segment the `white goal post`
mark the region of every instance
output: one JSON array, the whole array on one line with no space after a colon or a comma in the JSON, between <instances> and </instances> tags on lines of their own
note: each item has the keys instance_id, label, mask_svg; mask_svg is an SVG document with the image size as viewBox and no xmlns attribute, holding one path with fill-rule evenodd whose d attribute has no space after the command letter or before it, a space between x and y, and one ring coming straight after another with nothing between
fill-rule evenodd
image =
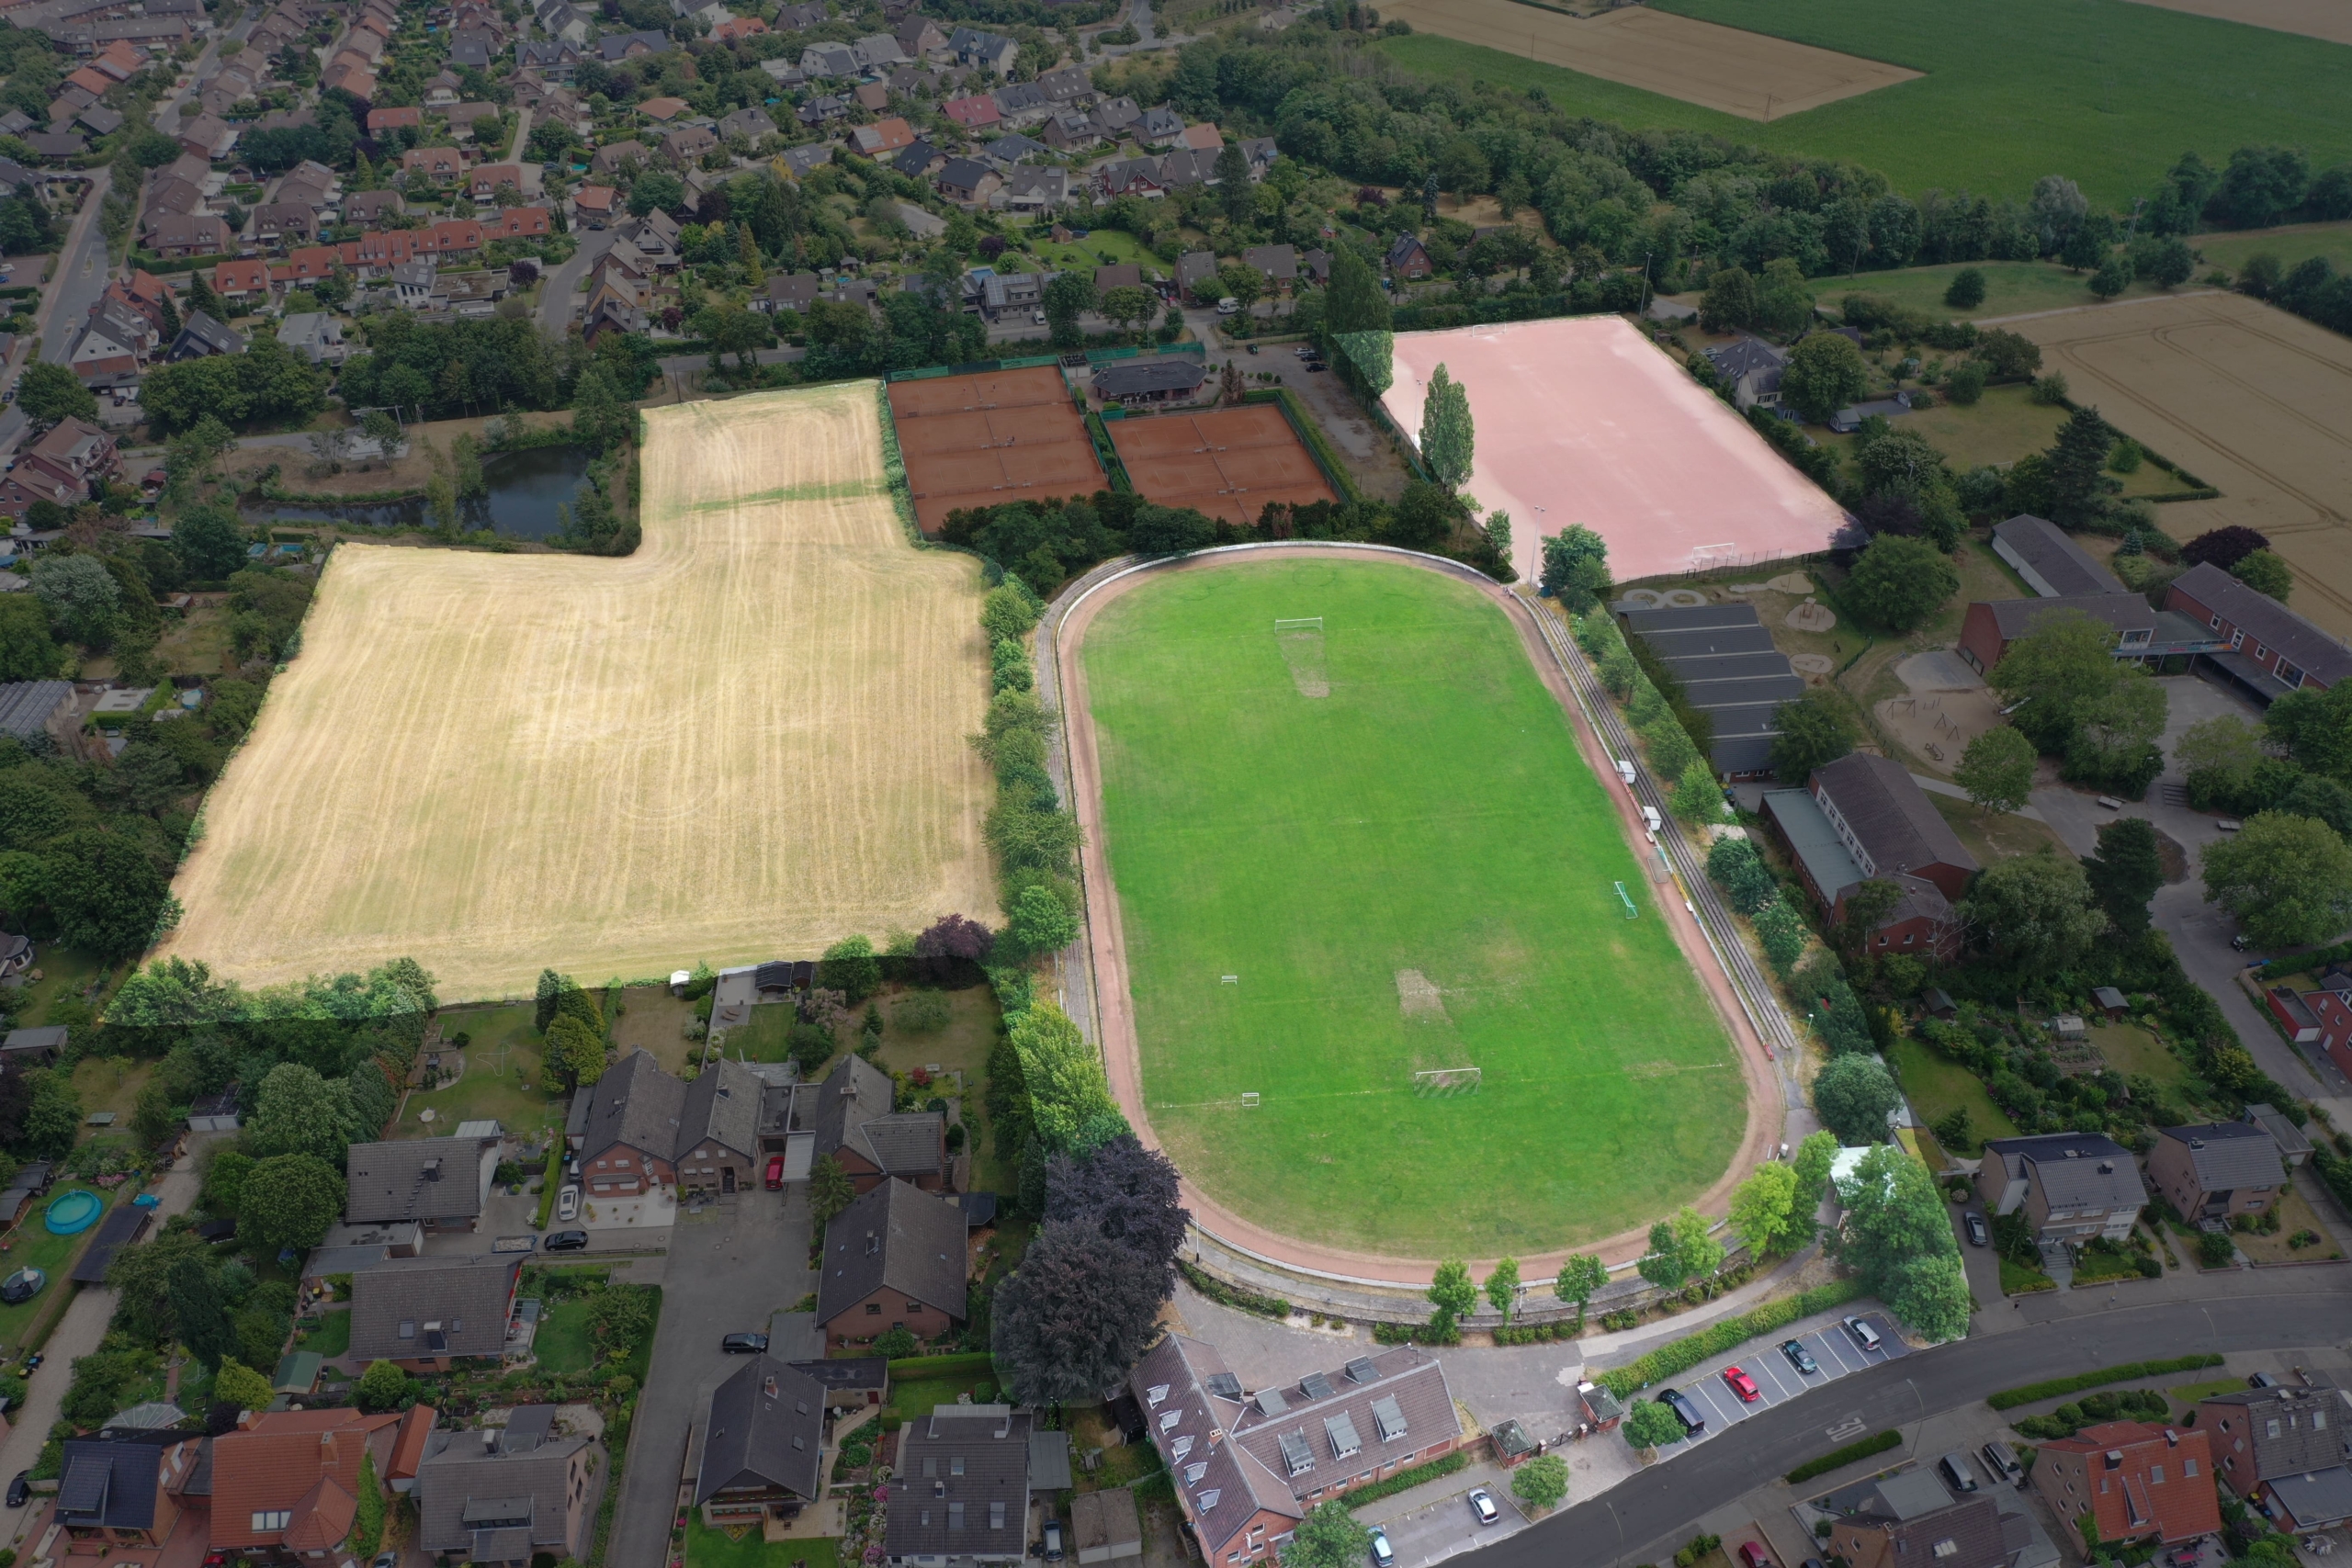
<instances>
[{"instance_id":1,"label":"white goal post","mask_svg":"<svg viewBox=\"0 0 2352 1568\"><path fill-rule=\"evenodd\" d=\"M1323 629L1323 617L1319 616L1291 618L1277 618L1273 623L1273 631L1277 636L1285 632L1315 631L1319 632Z\"/></svg>"},{"instance_id":2,"label":"white goal post","mask_svg":"<svg viewBox=\"0 0 2352 1568\"><path fill-rule=\"evenodd\" d=\"M1422 1097L1474 1093L1480 1088L1483 1070L1476 1066L1417 1071L1413 1076L1414 1092Z\"/></svg>"}]
</instances>

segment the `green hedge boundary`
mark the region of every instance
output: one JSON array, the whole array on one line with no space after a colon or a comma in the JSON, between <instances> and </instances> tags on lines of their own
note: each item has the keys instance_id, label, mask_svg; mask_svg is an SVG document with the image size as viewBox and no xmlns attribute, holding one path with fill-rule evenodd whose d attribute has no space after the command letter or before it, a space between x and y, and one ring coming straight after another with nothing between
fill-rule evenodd
<instances>
[{"instance_id":1,"label":"green hedge boundary","mask_svg":"<svg viewBox=\"0 0 2352 1568\"><path fill-rule=\"evenodd\" d=\"M1179 1258L1178 1267L1185 1280L1199 1293L1226 1306L1275 1319L1288 1319L1292 1303L1282 1298L1261 1294L1231 1286L1211 1275L1189 1261Z\"/></svg>"},{"instance_id":2,"label":"green hedge boundary","mask_svg":"<svg viewBox=\"0 0 2352 1568\"><path fill-rule=\"evenodd\" d=\"M1758 1306L1747 1313L1723 1320L1698 1333L1658 1348L1625 1366L1601 1373L1597 1381L1622 1402L1642 1388L1799 1319L1848 1303L1866 1293L1860 1280L1838 1280Z\"/></svg>"},{"instance_id":3,"label":"green hedge boundary","mask_svg":"<svg viewBox=\"0 0 2352 1568\"><path fill-rule=\"evenodd\" d=\"M2007 1410L2017 1406L2120 1382L2222 1366L2224 1359L2220 1354L2203 1353L2170 1359L2121 1364L2107 1369L1996 1392L1985 1401L1994 1410Z\"/></svg>"},{"instance_id":4,"label":"green hedge boundary","mask_svg":"<svg viewBox=\"0 0 2352 1568\"><path fill-rule=\"evenodd\" d=\"M1898 1431L1883 1431L1807 1461L1786 1474L1784 1480L1791 1484L1797 1484L1860 1460L1899 1447L1902 1440Z\"/></svg>"},{"instance_id":5,"label":"green hedge boundary","mask_svg":"<svg viewBox=\"0 0 2352 1568\"><path fill-rule=\"evenodd\" d=\"M1270 401L1279 408L1337 497L1345 503L1357 504L1363 499L1340 456L1332 448L1321 426L1307 413L1297 393L1287 386L1259 389L1272 395L1261 398L1258 392L1245 392L1243 402Z\"/></svg>"},{"instance_id":6,"label":"green hedge boundary","mask_svg":"<svg viewBox=\"0 0 2352 1568\"><path fill-rule=\"evenodd\" d=\"M895 1359L888 1362L888 1371L893 1378L924 1378L958 1377L969 1374L991 1373L994 1369L992 1354L983 1351Z\"/></svg>"},{"instance_id":7,"label":"green hedge boundary","mask_svg":"<svg viewBox=\"0 0 2352 1568\"><path fill-rule=\"evenodd\" d=\"M2267 961L2260 966L2258 973L2262 979L2280 979L2298 973L2316 971L2326 964L2352 960L2352 941L2299 954L2277 958Z\"/></svg>"},{"instance_id":8,"label":"green hedge boundary","mask_svg":"<svg viewBox=\"0 0 2352 1568\"><path fill-rule=\"evenodd\" d=\"M1467 1454L1458 1450L1436 1461L1408 1470L1345 1494L1343 1500L1350 1509L1401 1493L1414 1486L1454 1473L1465 1468L1469 1462Z\"/></svg>"}]
</instances>

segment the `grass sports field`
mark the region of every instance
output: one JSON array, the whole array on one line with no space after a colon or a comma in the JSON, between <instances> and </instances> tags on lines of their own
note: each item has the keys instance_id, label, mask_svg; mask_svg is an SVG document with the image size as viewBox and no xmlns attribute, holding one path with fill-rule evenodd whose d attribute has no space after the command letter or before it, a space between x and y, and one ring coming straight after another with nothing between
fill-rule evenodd
<instances>
[{"instance_id":1,"label":"grass sports field","mask_svg":"<svg viewBox=\"0 0 2352 1568\"><path fill-rule=\"evenodd\" d=\"M1687 127L1785 152L1854 162L1883 172L1906 193L1939 187L2023 200L2041 175L2073 176L2094 201L2112 206L2146 195L2183 152L2194 148L2218 166L2236 145L2267 141L2304 148L2317 169L2352 158L2352 118L2344 112L2343 83L2352 79L2352 47L2121 0L1985 0L1964 7L1922 0L1658 0L1659 10L1923 72L1925 75L1762 124L1706 107L1713 87L1691 102L1530 60L1523 45L1510 53L1419 31L1378 46L1415 69L1516 86L1543 85L1559 107L1639 128Z\"/></svg>"},{"instance_id":2,"label":"grass sports field","mask_svg":"<svg viewBox=\"0 0 2352 1568\"><path fill-rule=\"evenodd\" d=\"M1148 1120L1189 1179L1241 1217L1301 1239L1395 1257L1526 1255L1614 1235L1698 1195L1725 1171L1746 1128L1746 1083L1730 1042L1666 923L1606 795L1506 617L1471 586L1401 562L1297 559L1231 563L1147 580L1101 610L1079 650L1102 760L1103 842L1119 898ZM1475 1094L1418 1096L1415 1072L1472 1066L1483 1072ZM1277 617L1322 616L1323 630L1275 635ZM1627 922L1614 884L1623 881L1644 913Z\"/></svg>"},{"instance_id":3,"label":"grass sports field","mask_svg":"<svg viewBox=\"0 0 2352 1568\"><path fill-rule=\"evenodd\" d=\"M591 985L711 963L813 955L843 934L917 928L948 911L992 915L992 880L979 837L989 779L965 738L978 728L987 689L975 561L909 546L885 486L877 389L871 381L647 410L642 546L627 559L341 545L334 551L304 629L304 650L277 680L251 738L209 795L205 836L174 886L187 912L167 948L252 985L416 957L451 1001L526 995L540 967L554 964Z\"/></svg>"}]
</instances>

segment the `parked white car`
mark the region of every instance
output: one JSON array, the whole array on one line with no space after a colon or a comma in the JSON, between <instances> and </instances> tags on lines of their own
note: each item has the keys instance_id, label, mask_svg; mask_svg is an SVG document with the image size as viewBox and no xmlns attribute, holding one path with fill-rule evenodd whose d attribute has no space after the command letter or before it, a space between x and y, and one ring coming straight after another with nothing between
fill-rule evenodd
<instances>
[{"instance_id":1,"label":"parked white car","mask_svg":"<svg viewBox=\"0 0 2352 1568\"><path fill-rule=\"evenodd\" d=\"M1238 314L1242 307L1237 297L1227 297L1219 299L1216 307L1216 313L1221 316L1232 316Z\"/></svg>"},{"instance_id":2,"label":"parked white car","mask_svg":"<svg viewBox=\"0 0 2352 1568\"><path fill-rule=\"evenodd\" d=\"M560 1190L558 1198L556 1217L559 1221L569 1222L576 1218L580 1208L581 1190L576 1186L566 1186Z\"/></svg>"}]
</instances>

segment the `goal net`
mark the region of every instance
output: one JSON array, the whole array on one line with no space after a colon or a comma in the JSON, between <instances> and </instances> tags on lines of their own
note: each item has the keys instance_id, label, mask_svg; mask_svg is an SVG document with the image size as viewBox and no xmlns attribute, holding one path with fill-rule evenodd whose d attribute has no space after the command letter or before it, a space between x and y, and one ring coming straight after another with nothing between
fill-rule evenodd
<instances>
[{"instance_id":1,"label":"goal net","mask_svg":"<svg viewBox=\"0 0 2352 1568\"><path fill-rule=\"evenodd\" d=\"M1482 1070L1476 1066L1416 1071L1413 1077L1415 1093L1422 1098L1475 1093L1481 1085Z\"/></svg>"},{"instance_id":2,"label":"goal net","mask_svg":"<svg viewBox=\"0 0 2352 1568\"><path fill-rule=\"evenodd\" d=\"M1638 908L1622 880L1613 885L1623 907L1625 919L1632 920L1638 918Z\"/></svg>"},{"instance_id":3,"label":"goal net","mask_svg":"<svg viewBox=\"0 0 2352 1568\"><path fill-rule=\"evenodd\" d=\"M1308 631L1320 632L1323 628L1323 616L1293 618L1277 618L1272 625L1275 635Z\"/></svg>"}]
</instances>

